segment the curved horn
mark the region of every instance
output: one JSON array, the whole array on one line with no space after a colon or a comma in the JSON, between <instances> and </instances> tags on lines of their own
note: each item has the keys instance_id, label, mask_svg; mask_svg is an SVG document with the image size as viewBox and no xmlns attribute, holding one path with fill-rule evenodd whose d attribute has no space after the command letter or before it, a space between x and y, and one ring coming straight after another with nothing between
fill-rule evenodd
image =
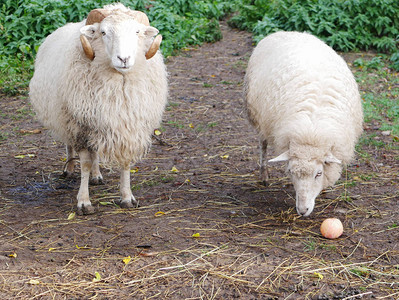
<instances>
[{"instance_id":1,"label":"curved horn","mask_svg":"<svg viewBox=\"0 0 399 300\"><path fill-rule=\"evenodd\" d=\"M88 16L86 20L86 25L91 25L95 23L99 23L106 17L111 14L111 11L104 9L93 9L88 15ZM90 43L86 37L87 36L81 35L80 38L81 43L85 54L90 60L94 60L95 55Z\"/></svg>"},{"instance_id":2,"label":"curved horn","mask_svg":"<svg viewBox=\"0 0 399 300\"><path fill-rule=\"evenodd\" d=\"M126 11L125 13L132 17L138 22L145 25L146 26L150 26L150 23L148 18L146 14L140 11Z\"/></svg>"},{"instance_id":3,"label":"curved horn","mask_svg":"<svg viewBox=\"0 0 399 300\"><path fill-rule=\"evenodd\" d=\"M86 20L86 25L91 25L95 23L99 23L106 17L111 14L111 11L106 9L93 9L88 15L87 19Z\"/></svg>"},{"instance_id":4,"label":"curved horn","mask_svg":"<svg viewBox=\"0 0 399 300\"><path fill-rule=\"evenodd\" d=\"M147 60L151 58L155 55L159 48L162 41L162 35L157 35L154 39L149 49L145 55L145 56Z\"/></svg>"},{"instance_id":5,"label":"curved horn","mask_svg":"<svg viewBox=\"0 0 399 300\"><path fill-rule=\"evenodd\" d=\"M138 22L146 26L150 26L150 23L147 15L144 13L140 11L126 11L125 13L132 17ZM153 42L150 47L145 56L147 60L151 58L155 55L159 48L162 41L162 35L159 35L154 38Z\"/></svg>"},{"instance_id":6,"label":"curved horn","mask_svg":"<svg viewBox=\"0 0 399 300\"><path fill-rule=\"evenodd\" d=\"M93 60L95 55L94 56L94 52L91 46L91 45L85 35L80 35L80 39L85 55L91 60Z\"/></svg>"}]
</instances>

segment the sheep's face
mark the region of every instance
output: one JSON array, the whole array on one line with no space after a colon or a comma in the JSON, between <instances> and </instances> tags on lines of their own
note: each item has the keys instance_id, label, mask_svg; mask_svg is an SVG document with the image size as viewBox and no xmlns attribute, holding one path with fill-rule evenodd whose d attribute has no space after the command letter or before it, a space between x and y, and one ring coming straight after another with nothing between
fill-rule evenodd
<instances>
[{"instance_id":1,"label":"sheep's face","mask_svg":"<svg viewBox=\"0 0 399 300\"><path fill-rule=\"evenodd\" d=\"M287 172L291 179L295 189L296 193L296 208L299 215L305 216L309 216L313 210L315 205L315 200L323 188L324 178L324 165L321 163L314 160L310 161L306 161L299 159L289 159L287 166Z\"/></svg>"},{"instance_id":2,"label":"sheep's face","mask_svg":"<svg viewBox=\"0 0 399 300\"><path fill-rule=\"evenodd\" d=\"M328 181L326 177L326 168L333 163L339 164L342 163L331 154L326 155L318 159L309 157L310 152L305 152L303 157L293 156L292 152L288 151L275 158L268 162L278 162L287 161L287 172L290 177L296 192L296 207L298 214L306 217L312 213L315 205L315 199L326 185Z\"/></svg>"},{"instance_id":3,"label":"sheep's face","mask_svg":"<svg viewBox=\"0 0 399 300\"><path fill-rule=\"evenodd\" d=\"M149 48L153 37L158 34L158 30L153 27L144 25L135 21L132 17L123 15L110 15L104 19L101 23L97 23L85 26L81 29L81 33L88 37L95 39L97 38L101 38L105 53L110 61L111 66L121 73L129 72L133 67L138 58L139 54L143 56Z\"/></svg>"}]
</instances>

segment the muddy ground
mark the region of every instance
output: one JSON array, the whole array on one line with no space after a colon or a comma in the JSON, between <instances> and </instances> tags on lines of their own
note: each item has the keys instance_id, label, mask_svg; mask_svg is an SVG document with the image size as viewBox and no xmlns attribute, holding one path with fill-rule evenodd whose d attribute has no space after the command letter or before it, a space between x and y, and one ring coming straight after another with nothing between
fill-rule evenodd
<instances>
[{"instance_id":1,"label":"muddy ground","mask_svg":"<svg viewBox=\"0 0 399 300\"><path fill-rule=\"evenodd\" d=\"M222 23L223 41L184 51L179 56L168 58L167 64L170 75L170 98L162 126L149 155L135 167L131 179L133 191L141 206L133 210L121 209L112 202L118 198L118 169L102 166L105 185L90 187L91 199L98 211L92 216L74 216L80 169L76 168L76 178L67 180L60 178L65 160L64 146L53 139L35 119L26 97L1 96L0 209L0 299L326 299L399 299L399 244L398 147L359 146L356 158L335 186L326 190L318 197L314 211L309 218L298 217L295 208L294 191L281 165L271 167L271 179L267 187L260 183L258 167L258 145L256 134L247 121L242 104L242 85L246 64L253 47L249 33L233 30ZM319 226L326 217L339 217L344 225L344 233L338 240L327 240L320 235ZM391 143L392 137L382 135L375 124L367 124L365 135ZM349 63L356 55L347 56Z\"/></svg>"}]
</instances>

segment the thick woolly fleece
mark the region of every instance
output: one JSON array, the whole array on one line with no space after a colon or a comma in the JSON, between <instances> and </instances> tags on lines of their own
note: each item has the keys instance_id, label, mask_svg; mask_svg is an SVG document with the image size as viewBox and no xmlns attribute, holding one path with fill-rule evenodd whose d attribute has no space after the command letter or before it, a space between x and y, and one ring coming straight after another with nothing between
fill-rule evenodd
<instances>
[{"instance_id":1,"label":"thick woolly fleece","mask_svg":"<svg viewBox=\"0 0 399 300\"><path fill-rule=\"evenodd\" d=\"M167 73L160 50L153 58L146 60L144 55L149 45L144 40L140 40L135 64L131 71L123 74L115 70L112 66L104 48L100 33L95 36L91 42L96 55L93 61L85 57L80 41L80 29L85 25L85 21L65 25L49 35L39 49L35 64L35 72L30 84L30 99L39 120L52 131L56 138L78 150L87 149L97 151L105 161L118 162L122 165L139 160L149 147L153 131L160 123L167 100Z\"/></svg>"},{"instance_id":2,"label":"thick woolly fleece","mask_svg":"<svg viewBox=\"0 0 399 300\"><path fill-rule=\"evenodd\" d=\"M245 78L245 104L250 121L259 132L261 140L267 140L268 144L274 147L275 154L279 155L288 150L291 158L299 159L297 169L306 174L308 161L317 161L324 163L324 159L329 153L341 160L343 165L347 164L353 156L355 144L362 132L363 114L358 87L353 75L344 60L332 49L319 39L307 33L291 32L277 32L263 39L255 49L249 61L247 72ZM335 163L324 165L323 187L332 186L340 176L342 167Z\"/></svg>"}]
</instances>

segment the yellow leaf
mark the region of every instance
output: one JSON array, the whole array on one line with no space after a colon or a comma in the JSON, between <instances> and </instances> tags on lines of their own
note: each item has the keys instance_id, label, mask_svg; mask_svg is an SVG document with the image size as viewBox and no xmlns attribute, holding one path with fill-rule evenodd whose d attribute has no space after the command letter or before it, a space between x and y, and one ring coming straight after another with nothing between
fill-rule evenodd
<instances>
[{"instance_id":1,"label":"yellow leaf","mask_svg":"<svg viewBox=\"0 0 399 300\"><path fill-rule=\"evenodd\" d=\"M139 170L139 168L137 167L134 168L129 171L132 173L137 173Z\"/></svg>"},{"instance_id":2,"label":"yellow leaf","mask_svg":"<svg viewBox=\"0 0 399 300\"><path fill-rule=\"evenodd\" d=\"M188 126L191 128L194 128L194 125L191 123L190 122Z\"/></svg>"},{"instance_id":3,"label":"yellow leaf","mask_svg":"<svg viewBox=\"0 0 399 300\"><path fill-rule=\"evenodd\" d=\"M17 256L17 255L14 251L14 253L9 254L9 258L10 257L16 258Z\"/></svg>"},{"instance_id":4,"label":"yellow leaf","mask_svg":"<svg viewBox=\"0 0 399 300\"><path fill-rule=\"evenodd\" d=\"M35 157L35 155L34 154L30 154L24 155L20 154L22 155L18 155L14 156L14 158L21 159L25 158L26 156L30 158Z\"/></svg>"},{"instance_id":5,"label":"yellow leaf","mask_svg":"<svg viewBox=\"0 0 399 300\"><path fill-rule=\"evenodd\" d=\"M123 260L123 262L127 265L131 260L131 256L127 256L129 257L125 257Z\"/></svg>"},{"instance_id":6,"label":"yellow leaf","mask_svg":"<svg viewBox=\"0 0 399 300\"><path fill-rule=\"evenodd\" d=\"M67 220L71 220L75 218L76 214L77 213L73 212L68 215Z\"/></svg>"},{"instance_id":7,"label":"yellow leaf","mask_svg":"<svg viewBox=\"0 0 399 300\"><path fill-rule=\"evenodd\" d=\"M155 213L155 217L158 217L162 215L165 215L165 212L159 211Z\"/></svg>"},{"instance_id":8,"label":"yellow leaf","mask_svg":"<svg viewBox=\"0 0 399 300\"><path fill-rule=\"evenodd\" d=\"M29 282L29 284L33 285L37 285L40 284L40 281L33 279L32 278Z\"/></svg>"},{"instance_id":9,"label":"yellow leaf","mask_svg":"<svg viewBox=\"0 0 399 300\"><path fill-rule=\"evenodd\" d=\"M95 279L94 277L92 281L94 282L97 282L101 280L101 275L97 272L95 272Z\"/></svg>"},{"instance_id":10,"label":"yellow leaf","mask_svg":"<svg viewBox=\"0 0 399 300\"><path fill-rule=\"evenodd\" d=\"M177 168L174 166L173 166L171 170L173 172L179 172Z\"/></svg>"},{"instance_id":11,"label":"yellow leaf","mask_svg":"<svg viewBox=\"0 0 399 300\"><path fill-rule=\"evenodd\" d=\"M77 245L76 244L76 248L80 250L81 249L89 249L91 248L87 246L83 246L81 247Z\"/></svg>"},{"instance_id":12,"label":"yellow leaf","mask_svg":"<svg viewBox=\"0 0 399 300\"><path fill-rule=\"evenodd\" d=\"M219 156L223 159L228 159L229 157L229 155L228 155Z\"/></svg>"},{"instance_id":13,"label":"yellow leaf","mask_svg":"<svg viewBox=\"0 0 399 300\"><path fill-rule=\"evenodd\" d=\"M48 251L50 252L56 249L54 248L49 248Z\"/></svg>"},{"instance_id":14,"label":"yellow leaf","mask_svg":"<svg viewBox=\"0 0 399 300\"><path fill-rule=\"evenodd\" d=\"M154 131L155 136L156 135L157 136L161 135L161 131L157 129Z\"/></svg>"},{"instance_id":15,"label":"yellow leaf","mask_svg":"<svg viewBox=\"0 0 399 300\"><path fill-rule=\"evenodd\" d=\"M194 238L199 238L200 236L200 234L199 233L195 233L191 236Z\"/></svg>"},{"instance_id":16,"label":"yellow leaf","mask_svg":"<svg viewBox=\"0 0 399 300\"><path fill-rule=\"evenodd\" d=\"M325 277L323 275L317 272L314 272L314 276L319 278L319 280L321 280Z\"/></svg>"}]
</instances>

